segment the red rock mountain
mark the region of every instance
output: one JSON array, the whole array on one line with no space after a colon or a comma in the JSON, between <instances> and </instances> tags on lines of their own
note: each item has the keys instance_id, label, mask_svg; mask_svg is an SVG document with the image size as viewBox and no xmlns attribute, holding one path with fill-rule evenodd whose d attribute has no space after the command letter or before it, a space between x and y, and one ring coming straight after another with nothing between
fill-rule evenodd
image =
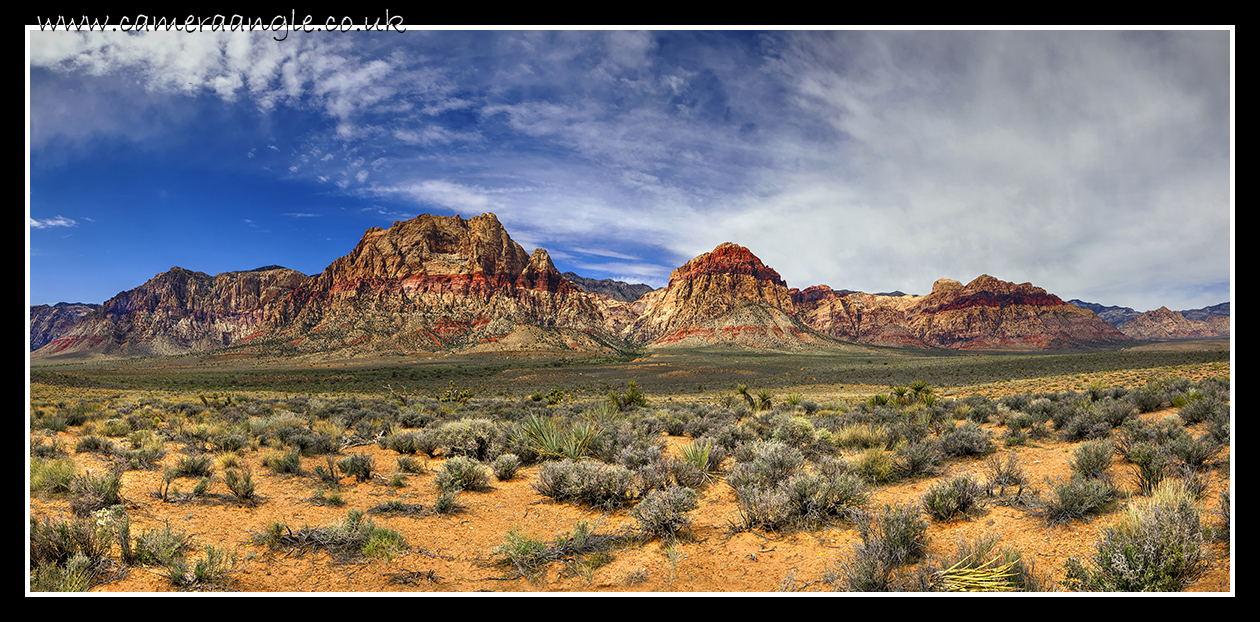
<instances>
[{"instance_id":1,"label":"red rock mountain","mask_svg":"<svg viewBox=\"0 0 1260 622\"><path fill-rule=\"evenodd\" d=\"M268 316L269 337L281 336L287 346L300 352L337 349L349 351L495 349L501 341L516 342L511 337L523 328L545 328L552 344L583 349L607 349L600 340L608 328L603 314L593 299L560 275L543 248L528 254L512 240L494 215L488 213L470 218L423 215L385 229L370 228L352 252L300 286ZM530 330L531 340L541 336Z\"/></svg>"},{"instance_id":2,"label":"red rock mountain","mask_svg":"<svg viewBox=\"0 0 1260 622\"><path fill-rule=\"evenodd\" d=\"M1169 310L1166 306L1159 309L1143 313L1121 326L1120 330L1128 337L1141 340L1228 337L1230 333L1230 317L1215 316L1210 317L1205 321L1187 319L1182 313Z\"/></svg>"},{"instance_id":3,"label":"red rock mountain","mask_svg":"<svg viewBox=\"0 0 1260 622\"><path fill-rule=\"evenodd\" d=\"M630 343L653 348L723 344L775 348L832 347L841 342L916 348L983 349L1038 349L1121 344L1128 339L1096 316L1032 285L1009 283L984 275L965 285L949 279L939 279L928 296L866 294L816 286L801 290L789 289L781 276L742 246L726 242L675 269L667 286L629 302L584 291L558 272L543 248L529 254L509 236L495 216L489 213L469 218L424 215L386 228L370 228L352 251L312 277L276 266L215 276L174 268L86 313L68 328L41 329L51 340L31 356L79 353L136 356L186 353L236 345L278 354L329 352L347 355L405 351L555 350L610 351Z\"/></svg>"},{"instance_id":4,"label":"red rock mountain","mask_svg":"<svg viewBox=\"0 0 1260 622\"><path fill-rule=\"evenodd\" d=\"M34 305L30 307L30 322L29 345L30 352L36 350L69 331L72 326L78 322L86 315L99 308L100 304L66 303L62 302L55 305Z\"/></svg>"},{"instance_id":5,"label":"red rock mountain","mask_svg":"<svg viewBox=\"0 0 1260 622\"><path fill-rule=\"evenodd\" d=\"M236 342L259 329L264 324L264 316L308 277L300 273L277 265L244 272L230 272L213 276L176 267L155 277L139 287L119 294L85 315L69 329L37 351L42 354L100 354L124 356L148 356L178 354L222 347Z\"/></svg>"},{"instance_id":6,"label":"red rock mountain","mask_svg":"<svg viewBox=\"0 0 1260 622\"><path fill-rule=\"evenodd\" d=\"M822 343L828 340L815 333L796 319L796 309L786 284L777 272L766 266L746 248L732 243L723 243L710 252L696 257L674 271L667 287L647 293L631 306L639 316L624 332L626 339L655 346L698 346L727 343L766 347L780 347Z\"/></svg>"}]
</instances>

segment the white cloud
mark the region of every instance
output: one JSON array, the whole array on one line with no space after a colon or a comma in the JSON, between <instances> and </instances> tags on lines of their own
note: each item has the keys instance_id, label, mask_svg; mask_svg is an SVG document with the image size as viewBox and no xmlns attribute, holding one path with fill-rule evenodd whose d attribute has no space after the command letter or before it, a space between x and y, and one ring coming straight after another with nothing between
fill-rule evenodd
<instances>
[{"instance_id":1,"label":"white cloud","mask_svg":"<svg viewBox=\"0 0 1260 622\"><path fill-rule=\"evenodd\" d=\"M73 227L79 224L74 220L59 215L53 218L41 219L29 218L29 225L31 228L40 229L58 227Z\"/></svg>"}]
</instances>

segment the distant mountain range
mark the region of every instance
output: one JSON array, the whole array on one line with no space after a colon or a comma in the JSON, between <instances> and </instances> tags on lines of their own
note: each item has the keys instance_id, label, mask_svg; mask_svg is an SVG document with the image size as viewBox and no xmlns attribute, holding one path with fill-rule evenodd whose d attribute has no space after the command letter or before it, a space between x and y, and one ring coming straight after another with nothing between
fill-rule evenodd
<instances>
[{"instance_id":1,"label":"distant mountain range","mask_svg":"<svg viewBox=\"0 0 1260 622\"><path fill-rule=\"evenodd\" d=\"M661 348L724 345L735 347L787 349L841 348L855 344L965 350L1086 348L1127 344L1134 340L1229 334L1228 303L1202 310L1194 319L1165 309L1129 317L1126 310L1061 299L1029 283L1013 284L984 274L967 284L940 278L927 295L869 294L820 285L795 290L747 248L727 242L675 269L667 286L661 289L559 273L544 248L526 254L491 213L468 218L427 215L366 232L356 247L315 276L276 266L213 276L176 267L99 305L73 304L31 307L31 357L84 356L148 356L204 352L228 347L275 356L318 354L337 356L411 352L559 350L609 352L631 347ZM1128 333L1104 319L1125 316Z\"/></svg>"},{"instance_id":2,"label":"distant mountain range","mask_svg":"<svg viewBox=\"0 0 1260 622\"><path fill-rule=\"evenodd\" d=\"M1068 302L1094 312L1127 336L1138 340L1224 337L1230 336L1230 319L1231 307L1229 302L1193 310L1171 311L1165 307L1141 313L1127 307L1107 306L1074 299Z\"/></svg>"}]
</instances>

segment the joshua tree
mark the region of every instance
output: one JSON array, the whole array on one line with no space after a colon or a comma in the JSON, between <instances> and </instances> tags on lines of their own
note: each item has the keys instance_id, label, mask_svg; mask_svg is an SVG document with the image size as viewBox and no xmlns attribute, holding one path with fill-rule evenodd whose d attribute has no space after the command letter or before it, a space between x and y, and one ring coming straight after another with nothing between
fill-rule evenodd
<instances>
[{"instance_id":1,"label":"joshua tree","mask_svg":"<svg viewBox=\"0 0 1260 622\"><path fill-rule=\"evenodd\" d=\"M743 397L751 409L755 410L756 408L753 396L751 395L749 387L745 384L742 384L737 386L737 394Z\"/></svg>"}]
</instances>

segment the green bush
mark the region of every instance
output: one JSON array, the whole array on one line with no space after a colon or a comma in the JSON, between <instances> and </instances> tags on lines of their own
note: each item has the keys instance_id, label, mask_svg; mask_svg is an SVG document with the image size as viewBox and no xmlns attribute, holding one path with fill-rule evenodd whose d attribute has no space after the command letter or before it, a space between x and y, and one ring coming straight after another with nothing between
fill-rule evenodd
<instances>
[{"instance_id":1,"label":"green bush","mask_svg":"<svg viewBox=\"0 0 1260 622\"><path fill-rule=\"evenodd\" d=\"M1047 483L1053 490L1053 495L1043 501L1040 510L1042 515L1050 525L1061 525L1106 511L1114 505L1119 496L1119 491L1109 482L1099 479L1073 478L1065 481L1052 482L1047 479Z\"/></svg>"},{"instance_id":2,"label":"green bush","mask_svg":"<svg viewBox=\"0 0 1260 622\"><path fill-rule=\"evenodd\" d=\"M441 492L480 491L489 488L489 477L485 467L476 459L466 456L456 456L445 460L435 479L435 483Z\"/></svg>"},{"instance_id":3,"label":"green bush","mask_svg":"<svg viewBox=\"0 0 1260 622\"><path fill-rule=\"evenodd\" d=\"M496 458L492 465L492 469L497 479L501 481L511 480L515 475L521 464L520 458L514 454L506 453Z\"/></svg>"},{"instance_id":4,"label":"green bush","mask_svg":"<svg viewBox=\"0 0 1260 622\"><path fill-rule=\"evenodd\" d=\"M993 448L990 434L978 425L969 421L942 435L940 439L940 450L947 456L985 455L992 452Z\"/></svg>"},{"instance_id":5,"label":"green bush","mask_svg":"<svg viewBox=\"0 0 1260 622\"><path fill-rule=\"evenodd\" d=\"M922 498L923 509L934 518L939 521L947 521L957 516L965 514L979 506L983 493L982 488L968 476L960 476L932 485L928 492Z\"/></svg>"},{"instance_id":6,"label":"green bush","mask_svg":"<svg viewBox=\"0 0 1260 622\"><path fill-rule=\"evenodd\" d=\"M690 528L691 521L687 513L699 507L695 490L679 486L673 486L665 490L652 491L637 505L629 512L635 519L640 531L647 535L658 538L673 538Z\"/></svg>"},{"instance_id":7,"label":"green bush","mask_svg":"<svg viewBox=\"0 0 1260 622\"><path fill-rule=\"evenodd\" d=\"M73 513L77 516L86 516L98 510L123 503L123 498L121 494L121 472L116 469L112 469L107 472L98 474L89 472L75 476L71 481L71 496L70 506Z\"/></svg>"},{"instance_id":8,"label":"green bush","mask_svg":"<svg viewBox=\"0 0 1260 622\"><path fill-rule=\"evenodd\" d=\"M1113 450L1112 445L1106 441L1094 440L1080 444L1075 451L1071 466L1073 472L1084 478L1098 479L1104 477L1111 465Z\"/></svg>"},{"instance_id":9,"label":"green bush","mask_svg":"<svg viewBox=\"0 0 1260 622\"><path fill-rule=\"evenodd\" d=\"M591 460L574 461L566 459L559 461L545 463L540 470L538 478L533 485L536 491L543 495L562 502L576 502L606 509L620 507L633 499L634 474L623 466L606 464Z\"/></svg>"},{"instance_id":10,"label":"green bush","mask_svg":"<svg viewBox=\"0 0 1260 622\"><path fill-rule=\"evenodd\" d=\"M375 469L374 459L369 455L361 453L354 453L336 462L338 469L346 476L354 476L358 482L365 482L370 480Z\"/></svg>"},{"instance_id":11,"label":"green bush","mask_svg":"<svg viewBox=\"0 0 1260 622\"><path fill-rule=\"evenodd\" d=\"M1207 549L1199 512L1194 501L1175 480L1166 480L1149 499L1131 506L1121 521L1106 528L1092 558L1085 564L1071 557L1066 565L1066 585L1077 591L1138 592L1167 592L1180 591L1205 568Z\"/></svg>"}]
</instances>

